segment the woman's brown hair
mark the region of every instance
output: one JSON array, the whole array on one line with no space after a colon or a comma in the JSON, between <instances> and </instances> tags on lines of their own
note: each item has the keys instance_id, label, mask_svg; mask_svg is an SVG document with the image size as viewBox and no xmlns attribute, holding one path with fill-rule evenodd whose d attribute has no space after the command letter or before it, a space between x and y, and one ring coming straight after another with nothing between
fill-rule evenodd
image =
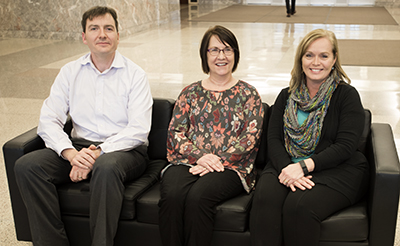
<instances>
[{"instance_id":1,"label":"woman's brown hair","mask_svg":"<svg viewBox=\"0 0 400 246\"><path fill-rule=\"evenodd\" d=\"M201 42L200 49L200 54L203 72L207 74L211 71L208 65L208 61L207 57L208 49L209 42L212 36L216 36L219 40L220 41L226 45L231 47L234 51L234 65L232 69L233 73L236 69L238 65L240 56L239 48L237 40L234 34L228 29L222 26L218 25L215 26L210 28L209 28L204 35Z\"/></svg>"}]
</instances>

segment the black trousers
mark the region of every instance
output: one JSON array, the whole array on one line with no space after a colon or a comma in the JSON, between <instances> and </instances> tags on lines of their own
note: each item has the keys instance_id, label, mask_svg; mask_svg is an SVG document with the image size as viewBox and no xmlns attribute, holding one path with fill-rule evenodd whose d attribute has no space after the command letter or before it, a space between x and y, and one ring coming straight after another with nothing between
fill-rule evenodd
<instances>
[{"instance_id":1,"label":"black trousers","mask_svg":"<svg viewBox=\"0 0 400 246\"><path fill-rule=\"evenodd\" d=\"M236 196L244 191L241 181L237 173L231 170L226 170L223 172L215 172L209 173L201 177L198 175L192 175L189 171L189 167L184 165L170 166L164 174L161 183L160 193L161 193L159 216L159 225L162 242L164 246L191 246L195 245L200 246L209 246L211 242L213 230L215 210L216 204L220 202Z\"/></svg>"},{"instance_id":2,"label":"black trousers","mask_svg":"<svg viewBox=\"0 0 400 246\"><path fill-rule=\"evenodd\" d=\"M21 194L27 209L33 244L36 246L67 246L69 243L61 217L60 208L56 186L63 183L71 182L69 175L71 168L70 162L59 157L57 153L50 149L42 149L27 154L16 161L15 168L16 179ZM91 195L90 204L90 228L92 240L92 245L113 245L113 240L116 233L123 199L124 188L124 182L135 179L142 175L147 166L147 161L146 146L141 146L128 152L121 151L103 154L96 161L93 167L90 180L90 191Z\"/></svg>"},{"instance_id":3,"label":"black trousers","mask_svg":"<svg viewBox=\"0 0 400 246\"><path fill-rule=\"evenodd\" d=\"M295 11L295 6L296 0L285 0L286 2L286 8L287 14L293 14Z\"/></svg>"},{"instance_id":4,"label":"black trousers","mask_svg":"<svg viewBox=\"0 0 400 246\"><path fill-rule=\"evenodd\" d=\"M252 246L276 246L280 245L291 246L317 246L320 238L320 229L321 221L333 213L352 204L350 200L341 193L322 184L317 184L310 190L303 191L298 188L294 193L288 188L280 183L276 175L269 173L263 173L256 185L250 217L250 227Z\"/></svg>"}]
</instances>

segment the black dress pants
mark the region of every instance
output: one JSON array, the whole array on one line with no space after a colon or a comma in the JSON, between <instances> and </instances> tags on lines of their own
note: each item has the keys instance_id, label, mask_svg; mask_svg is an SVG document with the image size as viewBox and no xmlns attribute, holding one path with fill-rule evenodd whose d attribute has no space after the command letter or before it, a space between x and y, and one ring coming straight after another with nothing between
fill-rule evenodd
<instances>
[{"instance_id":1,"label":"black dress pants","mask_svg":"<svg viewBox=\"0 0 400 246\"><path fill-rule=\"evenodd\" d=\"M233 197L245 191L238 175L235 171L229 170L222 172L214 172L201 176L189 173L189 167L184 165L170 166L164 174L162 178L160 191L161 197L159 204L160 208L159 213L159 225L162 242L164 246L209 246L211 243L214 222L215 208L218 203Z\"/></svg>"},{"instance_id":2,"label":"black dress pants","mask_svg":"<svg viewBox=\"0 0 400 246\"><path fill-rule=\"evenodd\" d=\"M295 6L296 0L285 0L286 2L286 8L287 14L294 14L295 12Z\"/></svg>"},{"instance_id":3,"label":"black dress pants","mask_svg":"<svg viewBox=\"0 0 400 246\"><path fill-rule=\"evenodd\" d=\"M321 222L323 220L333 213L339 210L351 205L350 200L341 193L322 184L316 184L312 189L303 191L299 189L293 192L288 188L280 183L276 175L264 172L257 182L250 217L250 227L252 246L317 246L319 242Z\"/></svg>"},{"instance_id":4,"label":"black dress pants","mask_svg":"<svg viewBox=\"0 0 400 246\"><path fill-rule=\"evenodd\" d=\"M15 166L15 171L17 183L21 194L27 209L30 227L32 235L32 240L35 246L68 246L69 242L62 222L57 190L56 186L63 183L71 182L69 175L71 168L70 162L59 157L57 153L50 149L42 149L27 154L18 159ZM128 152L122 151L102 154L96 161L91 172L90 185L90 191L91 195L90 204L90 228L92 240L92 245L113 245L114 237L116 233L123 199L124 188L124 182L135 179L141 176L147 167L147 161L146 146L141 146Z\"/></svg>"}]
</instances>

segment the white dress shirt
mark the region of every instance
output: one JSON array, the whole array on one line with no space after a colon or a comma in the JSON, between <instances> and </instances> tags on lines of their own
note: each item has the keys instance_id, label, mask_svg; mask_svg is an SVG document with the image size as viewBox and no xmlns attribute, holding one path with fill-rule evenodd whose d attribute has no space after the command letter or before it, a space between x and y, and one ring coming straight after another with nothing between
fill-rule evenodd
<instances>
[{"instance_id":1,"label":"white dress shirt","mask_svg":"<svg viewBox=\"0 0 400 246\"><path fill-rule=\"evenodd\" d=\"M69 63L62 67L51 88L50 96L44 101L41 111L37 133L44 141L47 147L52 149L60 155L63 150L70 148L74 148L71 141L63 129L69 113L73 123L72 138L80 138L95 142L103 142L99 145L104 153L116 151L128 151L140 145L148 144L147 138L150 130L152 107L153 102L146 74L140 67L116 51L113 63L109 69L100 73L91 61L90 53L75 61Z\"/></svg>"}]
</instances>

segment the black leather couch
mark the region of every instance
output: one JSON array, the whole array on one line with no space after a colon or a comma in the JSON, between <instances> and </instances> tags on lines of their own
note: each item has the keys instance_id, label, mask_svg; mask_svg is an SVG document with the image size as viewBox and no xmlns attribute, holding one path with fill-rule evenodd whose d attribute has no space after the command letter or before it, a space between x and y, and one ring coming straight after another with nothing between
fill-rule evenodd
<instances>
[{"instance_id":1,"label":"black leather couch","mask_svg":"<svg viewBox=\"0 0 400 246\"><path fill-rule=\"evenodd\" d=\"M366 197L358 203L334 214L322 222L322 228L320 245L327 246L386 246L393 245L394 241L398 208L400 181L400 167L391 127L387 124L371 123L371 112L366 110L366 125L360 147L367 157L371 166L371 176L370 189ZM171 117L174 101L166 99L154 99L153 114L153 123L149 138L149 147L148 151L151 161L147 170L143 176L135 181L127 183L118 231L115 240L115 245L147 245L156 246L161 245L158 229L159 174L162 168L167 164L165 144L168 125ZM249 215L253 193L248 194L244 193L220 204L217 208L212 246L250 246L250 236L248 224ZM63 219L71 245L76 246L90 246L89 220L89 186L87 180L79 183L71 183L59 186L58 191ZM36 127L4 144L3 149L17 237L18 240L30 241L31 237L28 223L36 223L28 220L25 208L15 181L14 168L15 161L24 154L37 149L44 148L44 143L36 134ZM265 114L264 125L264 133L261 140L262 144L256 160L256 169L262 169L267 159L266 131L271 108L264 103ZM65 132L70 132L72 124L65 125Z\"/></svg>"}]
</instances>

